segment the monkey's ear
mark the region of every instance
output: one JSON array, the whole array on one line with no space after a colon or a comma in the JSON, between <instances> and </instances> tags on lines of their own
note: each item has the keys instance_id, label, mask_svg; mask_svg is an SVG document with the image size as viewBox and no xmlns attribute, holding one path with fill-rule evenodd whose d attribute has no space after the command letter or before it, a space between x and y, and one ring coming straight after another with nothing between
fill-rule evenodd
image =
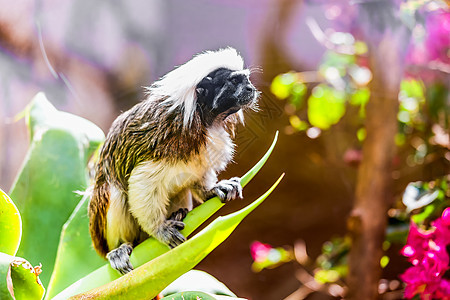
<instances>
[{"instance_id":1,"label":"monkey's ear","mask_svg":"<svg viewBox=\"0 0 450 300\"><path fill-rule=\"evenodd\" d=\"M200 88L196 88L197 97L198 96L202 96L206 97L208 93L208 90L204 88L198 87Z\"/></svg>"}]
</instances>

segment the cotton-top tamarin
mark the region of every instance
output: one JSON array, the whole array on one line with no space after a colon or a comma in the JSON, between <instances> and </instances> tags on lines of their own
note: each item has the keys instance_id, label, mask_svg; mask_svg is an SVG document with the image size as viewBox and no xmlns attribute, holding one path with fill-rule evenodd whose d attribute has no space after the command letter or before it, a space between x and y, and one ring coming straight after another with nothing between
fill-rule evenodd
<instances>
[{"instance_id":1,"label":"cotton-top tamarin","mask_svg":"<svg viewBox=\"0 0 450 300\"><path fill-rule=\"evenodd\" d=\"M96 171L95 181L89 206L90 232L96 252L110 261L111 266L123 274L133 270L128 258L134 246L151 236L173 248L186 240L179 230L184 228L183 218L192 207L192 198L201 202L216 195L225 202L242 196L242 188L238 177L218 182L217 173L223 170L232 158L234 149L232 138L234 125L243 120L243 110L255 107L259 93L249 80L250 71L244 68L243 59L234 48L228 48L215 51L207 51L196 56L186 63L174 69L149 87L146 99L120 115L113 123L100 153Z\"/></svg>"}]
</instances>

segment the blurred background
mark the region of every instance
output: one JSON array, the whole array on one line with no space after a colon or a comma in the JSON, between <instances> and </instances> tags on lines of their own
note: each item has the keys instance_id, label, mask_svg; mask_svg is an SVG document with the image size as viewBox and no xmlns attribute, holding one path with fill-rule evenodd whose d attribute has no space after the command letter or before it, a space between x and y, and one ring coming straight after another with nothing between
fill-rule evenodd
<instances>
[{"instance_id":1,"label":"blurred background","mask_svg":"<svg viewBox=\"0 0 450 300\"><path fill-rule=\"evenodd\" d=\"M252 80L261 91L260 112L246 115L246 126L238 128L236 160L220 178L239 176L248 170L268 148L276 132L280 131L279 141L269 161L244 192L245 200L231 203L220 211L221 215L234 211L259 196L285 171L286 176L275 192L219 247L198 266L223 282L239 296L254 299L333 299L344 294L348 246L347 220L352 210L365 137L366 103L376 90L370 85L380 76L389 83L378 88L394 89L398 127L390 173L388 225L403 225L401 243L383 244L386 260L381 274L380 293L392 293L390 299L400 298L403 286L398 277L409 265L400 253L406 239L409 217L403 193L410 182L426 183L416 185L422 196L438 190L433 211L436 216L448 205L449 194L447 188L450 156L448 139L450 18L447 1L370 1L364 4L357 1L245 0L160 0L106 1L68 0L0 1L0 179L0 188L8 191L27 151L28 139L25 121L16 119L37 92L43 91L56 108L84 117L107 132L114 118L144 98L143 88L197 53L229 46L235 47L242 55L248 67L258 67L263 71L252 74ZM379 57L387 43L395 57ZM416 212L421 212L426 205L415 205ZM417 196L411 200L415 203L421 199ZM265 255L272 249L272 258Z\"/></svg>"}]
</instances>

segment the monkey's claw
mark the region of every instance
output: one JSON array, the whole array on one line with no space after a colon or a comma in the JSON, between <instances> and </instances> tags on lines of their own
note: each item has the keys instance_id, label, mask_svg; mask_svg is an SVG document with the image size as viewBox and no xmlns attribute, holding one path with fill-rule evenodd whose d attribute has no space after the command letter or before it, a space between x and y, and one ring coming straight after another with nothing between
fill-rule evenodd
<instances>
[{"instance_id":1,"label":"monkey's claw","mask_svg":"<svg viewBox=\"0 0 450 300\"><path fill-rule=\"evenodd\" d=\"M187 208L180 208L180 209L174 212L169 216L168 220L181 221L184 219L189 211Z\"/></svg>"},{"instance_id":2,"label":"monkey's claw","mask_svg":"<svg viewBox=\"0 0 450 300\"><path fill-rule=\"evenodd\" d=\"M213 189L214 194L218 196L221 200L224 203L235 199L238 198L242 199L243 198L242 191L242 187L240 183L240 178L238 177L234 177L228 180L222 180L216 184L216 185Z\"/></svg>"},{"instance_id":3,"label":"monkey's claw","mask_svg":"<svg viewBox=\"0 0 450 300\"><path fill-rule=\"evenodd\" d=\"M129 258L133 249L130 243L125 243L123 244L117 248L109 252L106 256L110 263L111 267L117 270L123 275L133 270L133 268L130 262Z\"/></svg>"},{"instance_id":4,"label":"monkey's claw","mask_svg":"<svg viewBox=\"0 0 450 300\"><path fill-rule=\"evenodd\" d=\"M174 248L182 243L187 239L178 231L184 229L185 224L180 221L168 219L159 227L156 233L156 238L160 241L166 244L171 248Z\"/></svg>"}]
</instances>

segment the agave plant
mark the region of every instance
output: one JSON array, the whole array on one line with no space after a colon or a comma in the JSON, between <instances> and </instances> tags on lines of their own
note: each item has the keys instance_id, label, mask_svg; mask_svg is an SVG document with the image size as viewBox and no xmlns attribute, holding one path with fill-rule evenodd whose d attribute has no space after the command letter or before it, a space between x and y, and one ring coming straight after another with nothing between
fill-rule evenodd
<instances>
[{"instance_id":1,"label":"agave plant","mask_svg":"<svg viewBox=\"0 0 450 300\"><path fill-rule=\"evenodd\" d=\"M241 210L213 221L200 232L178 247L172 250L151 237L135 248L130 259L136 269L123 277L93 251L88 230L87 206L89 197L75 191L85 191L89 185L88 162L104 140L104 134L96 125L80 117L56 110L46 98L43 93L39 93L25 110L24 114L30 133L30 147L22 167L8 195L0 190L0 299L42 299L45 293L45 299L80 299L87 296L98 298L128 297L149 299L159 294L170 295L170 299L232 299L237 297L227 287L208 274L191 269L226 239L246 216L265 200L281 180L282 175L271 188L259 198ZM186 225L182 233L188 236L224 205L215 196L190 212L184 220ZM276 135L271 147L256 165L242 177L241 183L244 187L258 172L271 154L277 139Z\"/></svg>"}]
</instances>

